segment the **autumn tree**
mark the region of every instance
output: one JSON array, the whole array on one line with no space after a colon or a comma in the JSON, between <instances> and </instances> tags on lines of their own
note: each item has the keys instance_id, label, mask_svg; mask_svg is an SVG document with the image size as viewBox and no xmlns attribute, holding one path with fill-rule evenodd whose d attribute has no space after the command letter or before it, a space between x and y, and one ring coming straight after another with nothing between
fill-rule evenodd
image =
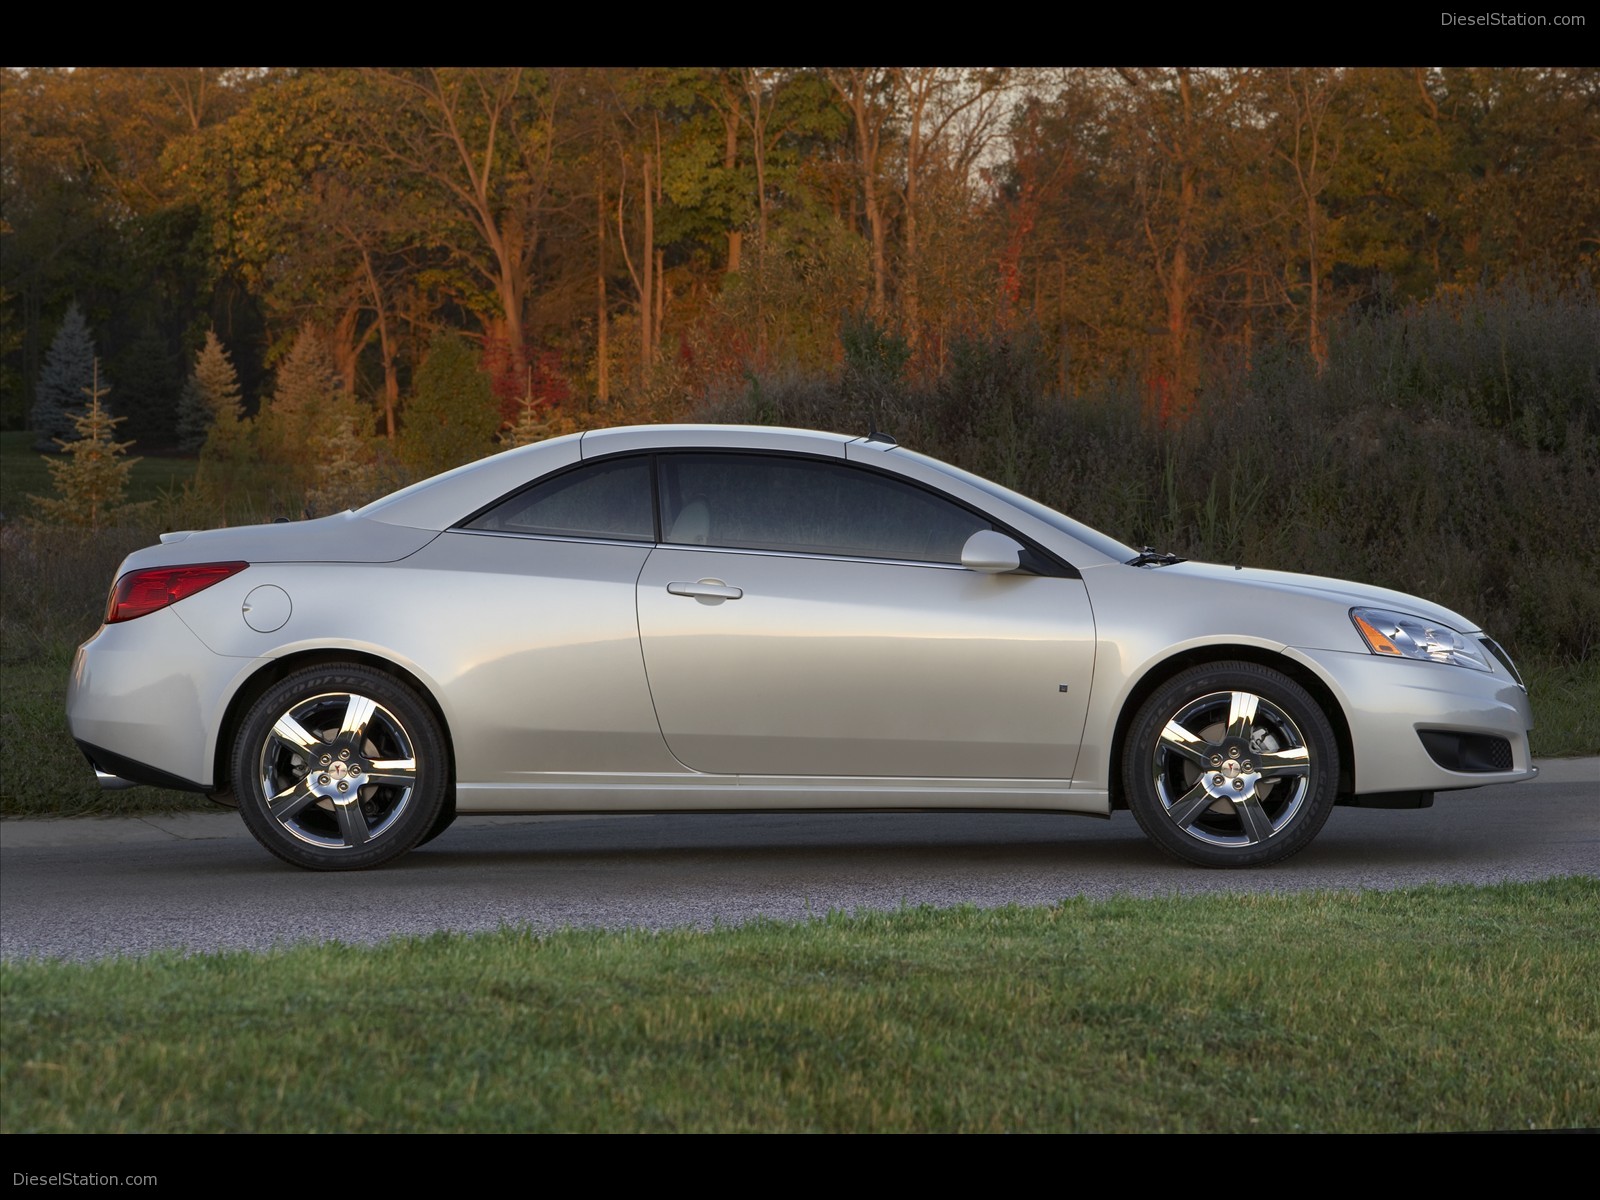
<instances>
[{"instance_id":1,"label":"autumn tree","mask_svg":"<svg viewBox=\"0 0 1600 1200\"><path fill-rule=\"evenodd\" d=\"M892 135L891 123L895 115L898 75L886 68L853 67L829 70L828 77L851 120L853 164L870 241L873 285L870 306L871 315L880 320L888 315L888 248L890 236L890 217L888 206L891 190L885 177L884 163Z\"/></svg>"},{"instance_id":2,"label":"autumn tree","mask_svg":"<svg viewBox=\"0 0 1600 1200\"><path fill-rule=\"evenodd\" d=\"M439 220L432 234L447 253L469 306L483 317L489 337L505 342L517 375L525 368L527 309L553 205L558 152L563 136L566 77L560 70L538 71L521 68L410 69L367 72L381 99L360 131L364 146L403 169L412 181L431 190Z\"/></svg>"},{"instance_id":3,"label":"autumn tree","mask_svg":"<svg viewBox=\"0 0 1600 1200\"><path fill-rule=\"evenodd\" d=\"M215 279L203 239L195 237L195 216L169 166L166 152L177 143L227 120L265 72L219 68L7 68L0 72L0 202L10 229L0 270L0 286L13 295L21 342L9 360L24 393L32 397L52 318L74 297L97 317L95 333L103 365L110 363L118 380L118 408L138 410L147 399L154 407L134 415L142 437L161 437L161 419L182 383L181 363L169 352L207 324ZM16 401L9 395L3 413L14 422Z\"/></svg>"},{"instance_id":4,"label":"autumn tree","mask_svg":"<svg viewBox=\"0 0 1600 1200\"><path fill-rule=\"evenodd\" d=\"M418 272L432 265L415 250L429 224L429 213L388 162L362 143L362 131L375 117L366 110L380 99L365 76L350 70L309 71L257 90L248 106L224 126L190 140L169 156L192 201L204 215L208 240L223 269L262 300L274 325L312 321L325 331L337 374L346 393L361 393L363 355L375 344L382 376L380 399L387 434L393 437L400 387L402 344L400 310Z\"/></svg>"},{"instance_id":5,"label":"autumn tree","mask_svg":"<svg viewBox=\"0 0 1600 1200\"><path fill-rule=\"evenodd\" d=\"M1288 129L1275 148L1276 156L1285 163L1293 181L1299 239L1305 259L1305 295L1303 307L1308 347L1320 371L1327 366L1325 282L1328 258L1326 246L1329 220L1323 196L1341 149L1341 130L1333 106L1342 80L1338 71L1309 68L1271 72L1271 95Z\"/></svg>"},{"instance_id":6,"label":"autumn tree","mask_svg":"<svg viewBox=\"0 0 1600 1200\"><path fill-rule=\"evenodd\" d=\"M893 69L905 112L898 184L901 239L900 316L913 347L922 335L924 284L943 274L931 269L925 255L929 227L936 231L941 221L927 219L933 216L960 223L962 213L972 207L971 180L990 143L1003 133L1003 117L1011 97L1011 71L1001 68L964 70L940 67L897 68Z\"/></svg>"},{"instance_id":7,"label":"autumn tree","mask_svg":"<svg viewBox=\"0 0 1600 1200\"><path fill-rule=\"evenodd\" d=\"M702 251L690 250L691 261L704 260L717 272L714 288L702 285L708 301L697 310L683 309L700 327L689 331L698 362L708 369L725 373L785 360L819 366L830 361L835 345L833 330L842 308L862 305L871 280L869 259L855 230L841 219L837 198L853 177L837 161L850 126L832 86L821 71L789 68L736 68L692 73L686 85L698 100L666 157L664 239L670 243L689 237ZM712 249L718 242L726 247L720 256Z\"/></svg>"},{"instance_id":8,"label":"autumn tree","mask_svg":"<svg viewBox=\"0 0 1600 1200\"><path fill-rule=\"evenodd\" d=\"M1153 415L1180 413L1215 370L1284 334L1326 362L1329 324L1348 308L1370 309L1521 274L1576 284L1600 266L1600 72L1593 68L980 68L859 66L826 68L104 68L0 70L0 302L0 423L27 425L55 324L73 299L95 316L95 348L118 382L113 398L141 442L163 437L188 365L177 353L213 329L227 342L248 396L267 393L262 374L308 320L323 334L340 392L376 410L391 439L432 330L455 329L482 346L498 397L509 406L541 377L567 382L605 419L676 411L717 381L771 369L837 372L841 314L863 312L914 347L910 376L946 371L962 329L1037 328L1063 394L1108 375L1144 378Z\"/></svg>"},{"instance_id":9,"label":"autumn tree","mask_svg":"<svg viewBox=\"0 0 1600 1200\"><path fill-rule=\"evenodd\" d=\"M630 71L613 80L613 104L619 119L615 122L616 181L616 243L635 295L638 318L639 381L641 390L647 385L658 354L664 313L664 253L658 245L655 221L663 199L664 151L660 103L665 100L663 81L652 74Z\"/></svg>"},{"instance_id":10,"label":"autumn tree","mask_svg":"<svg viewBox=\"0 0 1600 1200\"><path fill-rule=\"evenodd\" d=\"M1345 151L1329 183L1329 203L1335 215L1337 254L1367 281L1382 277L1404 298L1426 296L1441 282L1472 284L1528 271L1574 281L1600 264L1600 74L1596 68L1465 68L1385 67L1348 70L1342 98Z\"/></svg>"}]
</instances>

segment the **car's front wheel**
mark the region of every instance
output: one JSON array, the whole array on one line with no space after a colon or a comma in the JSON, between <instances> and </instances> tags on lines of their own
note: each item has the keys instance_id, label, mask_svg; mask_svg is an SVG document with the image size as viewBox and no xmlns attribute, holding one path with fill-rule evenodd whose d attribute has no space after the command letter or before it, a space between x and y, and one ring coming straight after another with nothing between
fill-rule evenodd
<instances>
[{"instance_id":1,"label":"car's front wheel","mask_svg":"<svg viewBox=\"0 0 1600 1200\"><path fill-rule=\"evenodd\" d=\"M1251 662L1225 662L1188 669L1160 686L1138 710L1124 747L1123 780L1129 806L1144 832L1164 850L1181 859L1204 866L1239 867L1275 864L1304 848L1319 831L1334 806L1339 772L1337 741L1327 715L1305 689L1281 672Z\"/></svg>"},{"instance_id":2,"label":"car's front wheel","mask_svg":"<svg viewBox=\"0 0 1600 1200\"><path fill-rule=\"evenodd\" d=\"M291 674L268 689L243 720L234 748L232 775L242 817L253 835L272 853L294 865L317 870L344 870L378 866L414 848L434 830L446 799L448 768L444 736L432 712L410 687L381 672L355 663L313 667Z\"/></svg>"}]
</instances>

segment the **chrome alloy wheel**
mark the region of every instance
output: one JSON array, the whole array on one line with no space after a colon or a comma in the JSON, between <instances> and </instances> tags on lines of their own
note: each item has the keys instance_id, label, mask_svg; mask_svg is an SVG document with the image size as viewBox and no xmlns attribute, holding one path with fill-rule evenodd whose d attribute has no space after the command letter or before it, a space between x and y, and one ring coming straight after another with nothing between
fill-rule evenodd
<instances>
[{"instance_id":1,"label":"chrome alloy wheel","mask_svg":"<svg viewBox=\"0 0 1600 1200\"><path fill-rule=\"evenodd\" d=\"M402 819L413 799L418 765L412 737L391 710L369 696L354 692L332 691L305 698L278 716L262 744L258 765L259 786L271 819L292 837L317 848L356 850L385 834Z\"/></svg>"},{"instance_id":2,"label":"chrome alloy wheel","mask_svg":"<svg viewBox=\"0 0 1600 1200\"><path fill-rule=\"evenodd\" d=\"M241 721L235 738L231 774L244 824L263 846L285 862L312 870L359 870L389 862L447 827L454 814L450 746L437 713L423 695L403 681L365 664L334 662L302 668L269 685Z\"/></svg>"},{"instance_id":3,"label":"chrome alloy wheel","mask_svg":"<svg viewBox=\"0 0 1600 1200\"><path fill-rule=\"evenodd\" d=\"M1237 661L1197 665L1163 682L1145 699L1129 727L1123 754L1124 797L1143 831L1168 854L1201 866L1252 867L1279 862L1303 849L1321 829L1336 802L1340 776L1339 744L1331 719L1305 687L1282 672L1257 662Z\"/></svg>"},{"instance_id":4,"label":"chrome alloy wheel","mask_svg":"<svg viewBox=\"0 0 1600 1200\"><path fill-rule=\"evenodd\" d=\"M1264 842L1294 822L1311 788L1315 766L1305 737L1294 720L1275 704L1249 691L1218 691L1190 700L1169 718L1156 743L1150 764L1155 793L1168 818L1190 837L1215 846L1249 846Z\"/></svg>"}]
</instances>

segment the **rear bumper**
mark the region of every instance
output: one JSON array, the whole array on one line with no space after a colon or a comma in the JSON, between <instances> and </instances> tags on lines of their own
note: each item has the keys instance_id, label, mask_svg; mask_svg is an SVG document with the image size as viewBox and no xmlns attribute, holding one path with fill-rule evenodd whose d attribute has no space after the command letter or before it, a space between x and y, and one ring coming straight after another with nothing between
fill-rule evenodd
<instances>
[{"instance_id":1,"label":"rear bumper","mask_svg":"<svg viewBox=\"0 0 1600 1200\"><path fill-rule=\"evenodd\" d=\"M209 789L199 782L174 775L80 740L77 744L94 770L101 790L117 790L140 786L152 786L176 790L204 792Z\"/></svg>"},{"instance_id":2,"label":"rear bumper","mask_svg":"<svg viewBox=\"0 0 1600 1200\"><path fill-rule=\"evenodd\" d=\"M213 785L219 721L240 682L259 660L222 656L210 651L170 609L154 612L133 621L106 626L76 651L67 690L66 709L69 731L99 773L132 783L209 792Z\"/></svg>"}]
</instances>

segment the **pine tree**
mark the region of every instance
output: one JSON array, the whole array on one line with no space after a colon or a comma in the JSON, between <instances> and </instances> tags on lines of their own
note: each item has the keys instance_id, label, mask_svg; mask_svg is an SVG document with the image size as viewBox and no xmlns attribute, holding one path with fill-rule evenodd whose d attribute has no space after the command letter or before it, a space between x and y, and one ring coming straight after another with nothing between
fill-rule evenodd
<instances>
[{"instance_id":1,"label":"pine tree","mask_svg":"<svg viewBox=\"0 0 1600 1200\"><path fill-rule=\"evenodd\" d=\"M61 438L70 438L75 428L75 417L84 405L83 395L94 381L97 363L94 344L81 310L74 300L69 307L48 350L37 381L30 423L37 434L35 449L47 453Z\"/></svg>"},{"instance_id":2,"label":"pine tree","mask_svg":"<svg viewBox=\"0 0 1600 1200\"><path fill-rule=\"evenodd\" d=\"M383 488L376 462L374 439L370 434L371 414L351 398L341 397L333 406L326 419L327 434L321 439L321 451L316 461L314 486L306 498L306 506L312 515L324 515L358 507L378 497Z\"/></svg>"},{"instance_id":3,"label":"pine tree","mask_svg":"<svg viewBox=\"0 0 1600 1200\"><path fill-rule=\"evenodd\" d=\"M114 518L128 515L130 510L123 503L130 473L139 459L125 457L131 442L115 442L111 434L124 418L113 417L101 402L111 389L100 385L98 359L91 359L91 383L83 389L89 400L88 407L73 419L75 439L56 439L66 456L46 460L59 498L28 497L38 506L43 522L83 527L96 531L112 523Z\"/></svg>"},{"instance_id":4,"label":"pine tree","mask_svg":"<svg viewBox=\"0 0 1600 1200\"><path fill-rule=\"evenodd\" d=\"M518 401L518 416L515 422L505 426L498 435L498 439L505 448L514 448L543 440L551 436L548 411L530 396L526 395Z\"/></svg>"},{"instance_id":5,"label":"pine tree","mask_svg":"<svg viewBox=\"0 0 1600 1200\"><path fill-rule=\"evenodd\" d=\"M254 429L250 421L224 411L218 414L207 435L201 453L196 475L197 482L210 490L213 495L225 499L235 490L236 480L256 461Z\"/></svg>"},{"instance_id":6,"label":"pine tree","mask_svg":"<svg viewBox=\"0 0 1600 1200\"><path fill-rule=\"evenodd\" d=\"M431 341L428 356L416 377L414 395L404 410L401 454L408 467L417 475L431 475L477 458L489 452L501 420L488 376L479 368L478 357L463 339L451 331L440 331Z\"/></svg>"},{"instance_id":7,"label":"pine tree","mask_svg":"<svg viewBox=\"0 0 1600 1200\"><path fill-rule=\"evenodd\" d=\"M173 354L165 338L151 325L147 325L131 342L123 346L116 358L117 383L115 409L118 415L127 419L126 434L141 445L171 447L175 437L174 421L181 392L183 373L181 359Z\"/></svg>"},{"instance_id":8,"label":"pine tree","mask_svg":"<svg viewBox=\"0 0 1600 1200\"><path fill-rule=\"evenodd\" d=\"M278 371L275 392L264 406L256 425L256 447L262 459L277 470L289 486L304 489L314 481L314 465L321 456L320 440L334 432L329 420L336 406L340 389L332 355L319 333L308 321L302 328Z\"/></svg>"},{"instance_id":9,"label":"pine tree","mask_svg":"<svg viewBox=\"0 0 1600 1200\"><path fill-rule=\"evenodd\" d=\"M204 345L197 353L194 368L185 386L180 402L177 429L180 448L190 451L199 450L205 445L213 426L220 422L238 423L242 416L241 391L236 371L224 347L213 331L208 331Z\"/></svg>"}]
</instances>

